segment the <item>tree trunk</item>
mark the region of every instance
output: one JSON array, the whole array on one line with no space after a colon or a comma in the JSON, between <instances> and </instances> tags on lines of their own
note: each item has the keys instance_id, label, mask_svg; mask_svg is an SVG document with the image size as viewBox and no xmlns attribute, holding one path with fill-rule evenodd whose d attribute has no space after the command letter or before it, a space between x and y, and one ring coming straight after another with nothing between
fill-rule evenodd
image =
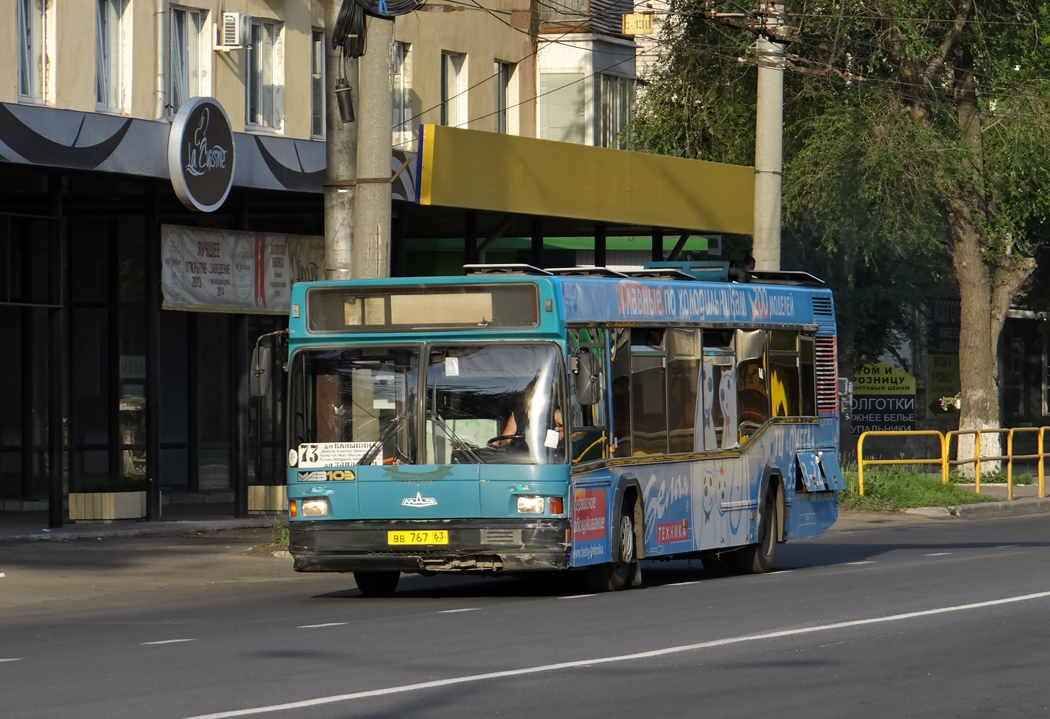
<instances>
[{"instance_id":1,"label":"tree trunk","mask_svg":"<svg viewBox=\"0 0 1050 719\"><path fill-rule=\"evenodd\" d=\"M991 273L984 260L980 239L968 209L962 201L952 200L946 203L948 221L953 243L953 260L961 301L959 348L961 398L960 429L997 428L999 421L996 351L998 332L992 337L992 290Z\"/></svg>"},{"instance_id":2,"label":"tree trunk","mask_svg":"<svg viewBox=\"0 0 1050 719\"><path fill-rule=\"evenodd\" d=\"M995 428L999 426L996 347L998 340L998 331L992 332L992 281L990 269L985 263L980 238L966 204L959 200L949 200L945 205L952 240L953 260L961 301L959 347L959 365L961 396L959 431L970 431ZM956 459L972 459L975 455L974 435L959 435ZM998 435L988 434L981 437L981 456L996 456L1000 455ZM962 465L959 472L966 476L973 477L975 465Z\"/></svg>"}]
</instances>

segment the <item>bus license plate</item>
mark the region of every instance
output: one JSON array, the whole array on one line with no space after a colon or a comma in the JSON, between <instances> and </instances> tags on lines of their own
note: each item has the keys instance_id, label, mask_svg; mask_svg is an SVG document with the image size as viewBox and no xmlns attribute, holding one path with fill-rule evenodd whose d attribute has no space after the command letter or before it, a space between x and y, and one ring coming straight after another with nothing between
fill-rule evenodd
<instances>
[{"instance_id":1,"label":"bus license plate","mask_svg":"<svg viewBox=\"0 0 1050 719\"><path fill-rule=\"evenodd\" d=\"M426 545L430 544L447 545L449 540L447 530L413 530L409 531L388 531L388 545L400 546L401 545Z\"/></svg>"}]
</instances>

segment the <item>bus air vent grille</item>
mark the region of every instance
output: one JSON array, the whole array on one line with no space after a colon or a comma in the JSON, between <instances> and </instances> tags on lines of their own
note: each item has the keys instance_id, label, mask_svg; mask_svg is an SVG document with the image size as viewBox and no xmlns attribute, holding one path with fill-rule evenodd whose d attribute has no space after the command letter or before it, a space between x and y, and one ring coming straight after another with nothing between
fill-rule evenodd
<instances>
[{"instance_id":1,"label":"bus air vent grille","mask_svg":"<svg viewBox=\"0 0 1050 719\"><path fill-rule=\"evenodd\" d=\"M481 540L482 544L514 545L521 543L521 529L481 529Z\"/></svg>"},{"instance_id":2,"label":"bus air vent grille","mask_svg":"<svg viewBox=\"0 0 1050 719\"><path fill-rule=\"evenodd\" d=\"M815 339L816 369L816 389L818 414L838 414L837 389L837 375L836 340L835 336L826 336L817 335Z\"/></svg>"},{"instance_id":3,"label":"bus air vent grille","mask_svg":"<svg viewBox=\"0 0 1050 719\"><path fill-rule=\"evenodd\" d=\"M816 316L833 317L832 302L831 297L814 296L812 299L813 312Z\"/></svg>"}]
</instances>

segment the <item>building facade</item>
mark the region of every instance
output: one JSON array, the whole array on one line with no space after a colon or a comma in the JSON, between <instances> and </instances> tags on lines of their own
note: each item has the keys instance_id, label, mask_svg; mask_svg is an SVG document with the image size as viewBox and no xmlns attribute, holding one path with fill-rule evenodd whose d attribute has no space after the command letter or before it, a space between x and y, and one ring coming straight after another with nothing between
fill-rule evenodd
<instances>
[{"instance_id":1,"label":"building facade","mask_svg":"<svg viewBox=\"0 0 1050 719\"><path fill-rule=\"evenodd\" d=\"M0 510L49 508L53 525L65 517L62 503L69 492L147 488L150 517L159 515L161 501L217 499L246 514L246 487L283 480L282 388L276 385L269 401L248 398L248 356L258 337L286 326L276 286L321 275L324 261L310 254L323 234L324 134L332 79L325 76L324 3L312 0L186 0L0 0L0 115L0 313L9 328L9 347L0 360ZM404 165L421 121L535 136L536 129L535 31L511 26L511 0L485 0L483 9L438 4L397 20L391 56L394 112L392 171ZM225 166L229 184L208 212L187 201L170 159L179 142L192 148L197 175ZM413 164L394 181L395 272L404 270L403 249L409 246L399 208L413 203ZM197 96L213 99L209 115L185 122ZM223 146L208 133L228 122L229 141Z\"/></svg>"}]
</instances>

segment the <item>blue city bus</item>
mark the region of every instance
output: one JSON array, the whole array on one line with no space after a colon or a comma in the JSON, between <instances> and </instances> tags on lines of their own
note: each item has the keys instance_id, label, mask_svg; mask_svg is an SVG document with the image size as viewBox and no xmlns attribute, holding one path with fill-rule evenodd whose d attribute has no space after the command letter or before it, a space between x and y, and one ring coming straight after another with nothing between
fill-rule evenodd
<instances>
[{"instance_id":1,"label":"blue city bus","mask_svg":"<svg viewBox=\"0 0 1050 719\"><path fill-rule=\"evenodd\" d=\"M288 339L288 488L290 549L296 572L353 572L360 591L373 597L392 594L402 573L472 572L498 574L580 569L593 590L616 590L641 583L642 558L697 558L713 572L764 572L771 568L778 542L820 535L836 521L836 493L844 487L837 456L839 430L834 307L831 292L809 274L788 272L750 273L744 281L729 281L726 263L662 263L637 272L619 273L595 267L544 271L521 265L473 267L467 276L297 283L293 288Z\"/></svg>"}]
</instances>

